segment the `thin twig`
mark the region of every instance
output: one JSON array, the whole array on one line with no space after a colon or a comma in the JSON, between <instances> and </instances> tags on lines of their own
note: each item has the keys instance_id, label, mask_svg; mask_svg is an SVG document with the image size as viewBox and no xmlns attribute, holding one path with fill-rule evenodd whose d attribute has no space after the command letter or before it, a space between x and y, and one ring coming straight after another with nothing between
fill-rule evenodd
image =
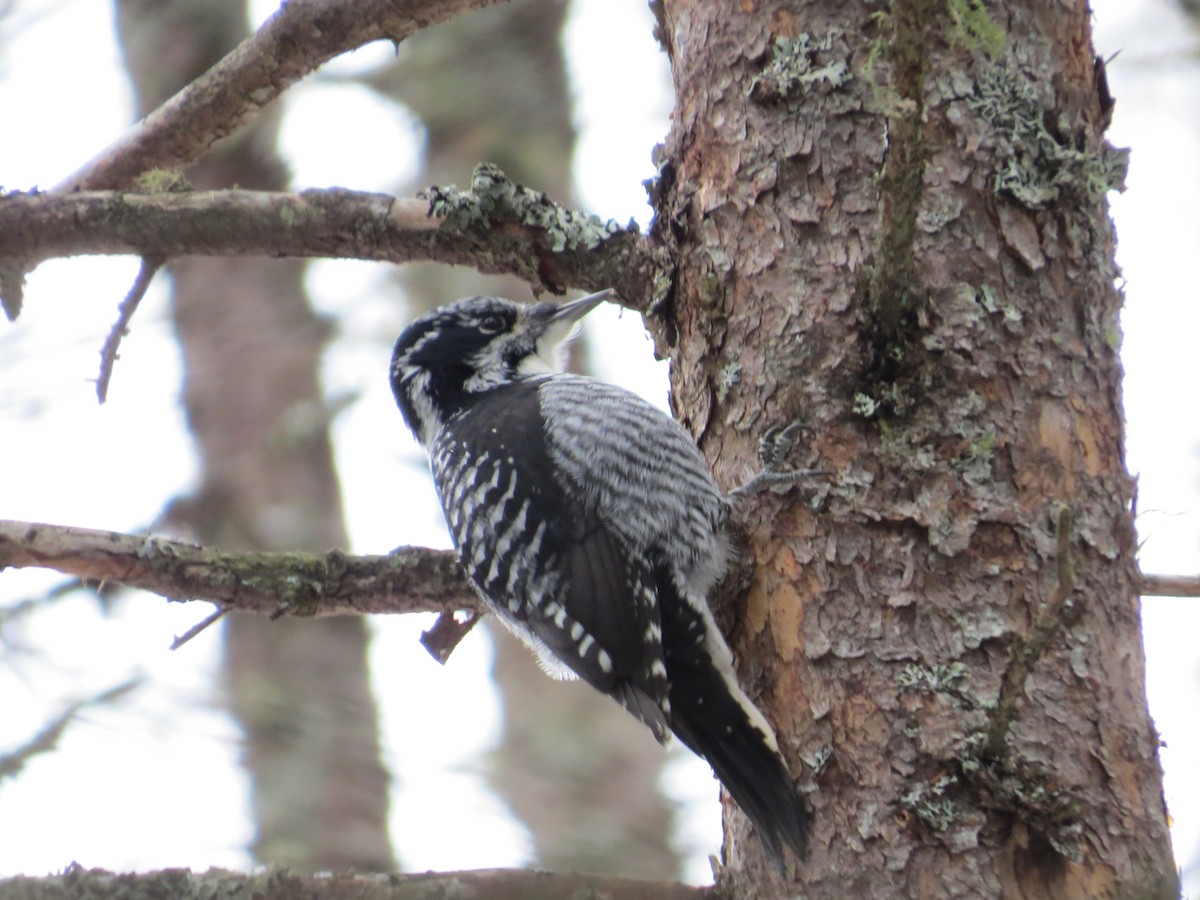
<instances>
[{"instance_id":1,"label":"thin twig","mask_svg":"<svg viewBox=\"0 0 1200 900\"><path fill-rule=\"evenodd\" d=\"M58 743L66 729L76 718L81 711L90 706L104 705L118 699L140 685L142 678L133 678L106 690L94 696L71 704L34 736L18 748L0 756L0 781L18 775L29 761L35 756L51 752L56 749Z\"/></svg>"},{"instance_id":2,"label":"thin twig","mask_svg":"<svg viewBox=\"0 0 1200 900\"><path fill-rule=\"evenodd\" d=\"M53 586L36 596L27 597L11 603L0 609L0 635L6 625L46 607L51 603L64 598L76 591L86 590L100 595L103 585L91 586L83 579L73 578ZM109 598L101 596L102 600L107 603Z\"/></svg>"},{"instance_id":3,"label":"thin twig","mask_svg":"<svg viewBox=\"0 0 1200 900\"><path fill-rule=\"evenodd\" d=\"M99 403L103 404L106 400L108 388L121 340L127 334L131 319L154 277L165 261L164 256L144 256L136 279L127 295L120 305L118 318L107 336L100 352L101 362L96 388Z\"/></svg>"},{"instance_id":4,"label":"thin twig","mask_svg":"<svg viewBox=\"0 0 1200 900\"><path fill-rule=\"evenodd\" d=\"M175 637L169 649L173 651L177 650L202 632L225 616L229 610L225 607L221 607L197 624L188 629L183 635Z\"/></svg>"}]
</instances>

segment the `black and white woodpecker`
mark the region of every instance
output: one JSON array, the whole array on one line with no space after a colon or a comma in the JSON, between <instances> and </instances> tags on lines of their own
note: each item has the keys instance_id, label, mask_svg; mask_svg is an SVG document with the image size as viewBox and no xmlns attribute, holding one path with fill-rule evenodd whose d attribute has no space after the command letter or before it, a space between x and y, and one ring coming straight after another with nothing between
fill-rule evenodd
<instances>
[{"instance_id":1,"label":"black and white woodpecker","mask_svg":"<svg viewBox=\"0 0 1200 900\"><path fill-rule=\"evenodd\" d=\"M708 607L707 594L723 574L730 549L724 528L731 506L686 430L672 418L631 392L595 379L561 372L566 346L580 319L613 292L604 291L570 303L524 306L502 298L476 297L453 302L415 321L397 340L391 363L391 385L406 423L429 454L433 477L450 532L469 579L492 612L533 649L548 674L580 678L617 701L665 744L672 732L709 763L734 800L750 818L774 859L781 862L783 845L804 855L808 814L782 759L771 726L737 684L730 651Z\"/></svg>"}]
</instances>

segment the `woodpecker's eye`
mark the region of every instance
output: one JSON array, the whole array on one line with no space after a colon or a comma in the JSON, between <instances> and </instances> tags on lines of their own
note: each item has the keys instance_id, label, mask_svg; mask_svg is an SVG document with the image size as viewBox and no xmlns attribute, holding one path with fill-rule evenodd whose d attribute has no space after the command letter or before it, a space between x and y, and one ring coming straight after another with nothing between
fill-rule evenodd
<instances>
[{"instance_id":1,"label":"woodpecker's eye","mask_svg":"<svg viewBox=\"0 0 1200 900\"><path fill-rule=\"evenodd\" d=\"M500 332L504 326L504 321L502 317L496 314L490 314L484 316L479 320L478 327L480 331L486 334L495 334Z\"/></svg>"}]
</instances>

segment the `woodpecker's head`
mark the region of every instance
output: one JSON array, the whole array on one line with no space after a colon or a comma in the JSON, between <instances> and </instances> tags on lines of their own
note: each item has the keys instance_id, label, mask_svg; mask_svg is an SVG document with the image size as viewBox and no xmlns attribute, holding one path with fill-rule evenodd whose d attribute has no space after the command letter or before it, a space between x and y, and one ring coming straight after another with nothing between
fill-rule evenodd
<instances>
[{"instance_id":1,"label":"woodpecker's head","mask_svg":"<svg viewBox=\"0 0 1200 900\"><path fill-rule=\"evenodd\" d=\"M425 447L443 423L473 395L527 377L561 371L565 357L565 347L582 316L613 294L609 289L566 304L542 303L525 306L504 298L474 297L456 301L414 321L400 336L393 351L390 372L392 388L405 422Z\"/></svg>"}]
</instances>

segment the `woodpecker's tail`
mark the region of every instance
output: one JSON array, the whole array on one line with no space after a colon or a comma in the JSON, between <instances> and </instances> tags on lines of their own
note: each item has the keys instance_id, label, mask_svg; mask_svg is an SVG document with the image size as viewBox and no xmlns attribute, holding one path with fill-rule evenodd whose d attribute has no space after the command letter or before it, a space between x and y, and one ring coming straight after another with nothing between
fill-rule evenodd
<instances>
[{"instance_id":1,"label":"woodpecker's tail","mask_svg":"<svg viewBox=\"0 0 1200 900\"><path fill-rule=\"evenodd\" d=\"M664 646L669 674L672 729L684 744L709 762L721 782L755 827L776 862L782 867L782 846L786 844L800 857L806 856L809 815L772 740L753 719L746 707L753 708L748 698L716 666L704 642L694 640L695 630L685 629L672 635L664 616ZM681 641L670 641L668 637L685 638Z\"/></svg>"}]
</instances>

